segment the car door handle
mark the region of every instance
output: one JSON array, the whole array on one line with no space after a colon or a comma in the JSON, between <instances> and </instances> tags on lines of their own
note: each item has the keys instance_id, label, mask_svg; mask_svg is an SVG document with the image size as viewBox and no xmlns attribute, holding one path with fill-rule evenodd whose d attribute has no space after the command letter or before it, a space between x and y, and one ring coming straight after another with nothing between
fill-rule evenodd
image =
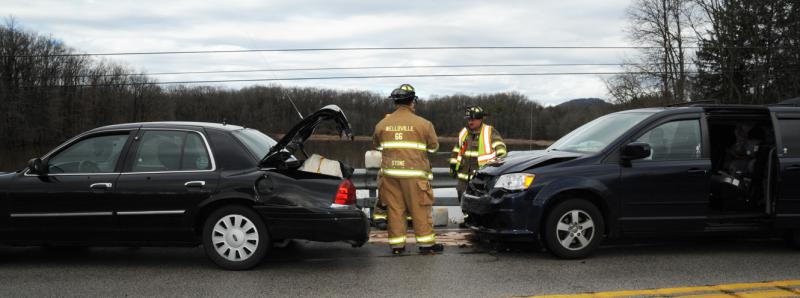
<instances>
[{"instance_id":1,"label":"car door handle","mask_svg":"<svg viewBox=\"0 0 800 298\"><path fill-rule=\"evenodd\" d=\"M90 185L90 189L97 190L101 190L108 189L112 188L113 183L94 183Z\"/></svg>"},{"instance_id":2,"label":"car door handle","mask_svg":"<svg viewBox=\"0 0 800 298\"><path fill-rule=\"evenodd\" d=\"M184 184L185 187L190 188L201 188L205 186L205 181L189 181Z\"/></svg>"},{"instance_id":3,"label":"car door handle","mask_svg":"<svg viewBox=\"0 0 800 298\"><path fill-rule=\"evenodd\" d=\"M686 171L690 174L696 174L705 175L708 171L704 169L692 168Z\"/></svg>"},{"instance_id":4,"label":"car door handle","mask_svg":"<svg viewBox=\"0 0 800 298\"><path fill-rule=\"evenodd\" d=\"M792 165L787 167L786 167L785 171L800 171L800 165Z\"/></svg>"}]
</instances>

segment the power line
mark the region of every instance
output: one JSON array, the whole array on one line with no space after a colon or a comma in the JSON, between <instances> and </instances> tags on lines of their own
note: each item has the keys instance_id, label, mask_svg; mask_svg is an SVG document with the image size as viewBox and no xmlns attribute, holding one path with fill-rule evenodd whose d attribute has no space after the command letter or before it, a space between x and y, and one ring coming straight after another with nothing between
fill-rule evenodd
<instances>
[{"instance_id":1,"label":"power line","mask_svg":"<svg viewBox=\"0 0 800 298\"><path fill-rule=\"evenodd\" d=\"M53 87L93 87L116 86L155 85L188 84L230 83L235 82L261 82L284 81L319 80L358 79L404 78L425 78L448 77L489 77L512 76L554 76L577 75L620 75L624 74L637 75L649 75L658 74L661 72L550 72L546 73L483 73L461 74L420 74L398 75L370 75L348 76L307 77L268 78L248 79L203 80L171 81L162 82L158 81L146 82L138 82L116 83L62 85ZM697 74L697 71L684 72L690 74ZM38 88L43 86L30 86L27 88ZM717 74L721 75L723 73L705 73L708 74Z\"/></svg>"},{"instance_id":2,"label":"power line","mask_svg":"<svg viewBox=\"0 0 800 298\"><path fill-rule=\"evenodd\" d=\"M412 68L416 69L435 68L479 68L502 67L553 67L576 66L637 66L652 65L654 64L630 63L554 63L552 64L483 64L441 65L422 65L400 66L366 66L344 67L329 67L307 68L284 68L262 69L226 70L192 71L164 72L140 73L114 74L84 75L77 75L71 77L94 77L117 76L145 76L168 75L201 74L232 73L276 72L301 71L349 70L389 69L407 69ZM687 66L692 63L686 63Z\"/></svg>"},{"instance_id":3,"label":"power line","mask_svg":"<svg viewBox=\"0 0 800 298\"><path fill-rule=\"evenodd\" d=\"M320 52L343 51L411 51L466 50L617 50L640 49L661 49L661 47L655 46L418 46L414 47L349 47L327 48L295 48L273 49L255 49L233 50L205 50L183 51L160 51L138 52L118 52L96 53L76 53L54 54L20 55L0 55L0 57L59 57L82 56L122 56L145 55L165 55L188 54L214 54L237 53L270 52ZM685 49L698 49L701 47L682 47Z\"/></svg>"}]
</instances>

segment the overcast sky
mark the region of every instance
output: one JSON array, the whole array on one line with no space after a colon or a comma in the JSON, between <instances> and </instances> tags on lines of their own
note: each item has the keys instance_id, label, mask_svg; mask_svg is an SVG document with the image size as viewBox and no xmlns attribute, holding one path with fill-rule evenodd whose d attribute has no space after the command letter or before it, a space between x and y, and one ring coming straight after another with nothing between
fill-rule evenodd
<instances>
[{"instance_id":1,"label":"overcast sky","mask_svg":"<svg viewBox=\"0 0 800 298\"><path fill-rule=\"evenodd\" d=\"M3 13L14 17L25 28L50 35L85 53L214 50L359 47L465 46L626 46L624 11L631 0L493 1L301 1L296 0L208 1L92 1L0 0ZM490 50L313 52L263 52L259 53L117 56L110 59L125 63L137 71L156 72L228 70L281 68L482 64L617 63L634 53L629 50L561 50ZM280 82L287 86L313 86L344 89L365 89L386 94L402 82L414 85L421 96L516 91L547 105L583 97L608 97L600 75L566 75L562 76L375 79L359 79ZM598 72L618 71L619 67L572 67L487 68L307 71L157 76L162 81L280 78L314 76L487 73ZM225 83L227 87L235 88L258 83Z\"/></svg>"}]
</instances>

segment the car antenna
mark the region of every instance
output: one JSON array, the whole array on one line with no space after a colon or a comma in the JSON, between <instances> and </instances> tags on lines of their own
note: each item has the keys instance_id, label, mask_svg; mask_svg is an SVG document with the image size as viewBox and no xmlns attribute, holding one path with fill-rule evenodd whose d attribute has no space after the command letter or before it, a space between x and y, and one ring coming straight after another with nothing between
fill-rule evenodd
<instances>
[{"instance_id":1,"label":"car antenna","mask_svg":"<svg viewBox=\"0 0 800 298\"><path fill-rule=\"evenodd\" d=\"M286 96L286 92L284 91L282 94L284 98L288 99L297 113L301 120L304 119L304 118L292 99L291 96Z\"/></svg>"}]
</instances>

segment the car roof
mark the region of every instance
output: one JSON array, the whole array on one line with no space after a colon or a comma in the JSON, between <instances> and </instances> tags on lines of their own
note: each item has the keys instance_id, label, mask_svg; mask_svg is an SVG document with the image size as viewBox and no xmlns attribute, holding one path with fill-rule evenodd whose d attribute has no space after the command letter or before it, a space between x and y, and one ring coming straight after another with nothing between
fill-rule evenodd
<instances>
[{"instance_id":1,"label":"car roof","mask_svg":"<svg viewBox=\"0 0 800 298\"><path fill-rule=\"evenodd\" d=\"M230 131L243 129L244 127L236 125L218 123L202 122L178 121L161 121L159 122L145 122L125 123L103 126L90 130L90 132L97 131L120 129L149 128L210 128Z\"/></svg>"}]
</instances>

